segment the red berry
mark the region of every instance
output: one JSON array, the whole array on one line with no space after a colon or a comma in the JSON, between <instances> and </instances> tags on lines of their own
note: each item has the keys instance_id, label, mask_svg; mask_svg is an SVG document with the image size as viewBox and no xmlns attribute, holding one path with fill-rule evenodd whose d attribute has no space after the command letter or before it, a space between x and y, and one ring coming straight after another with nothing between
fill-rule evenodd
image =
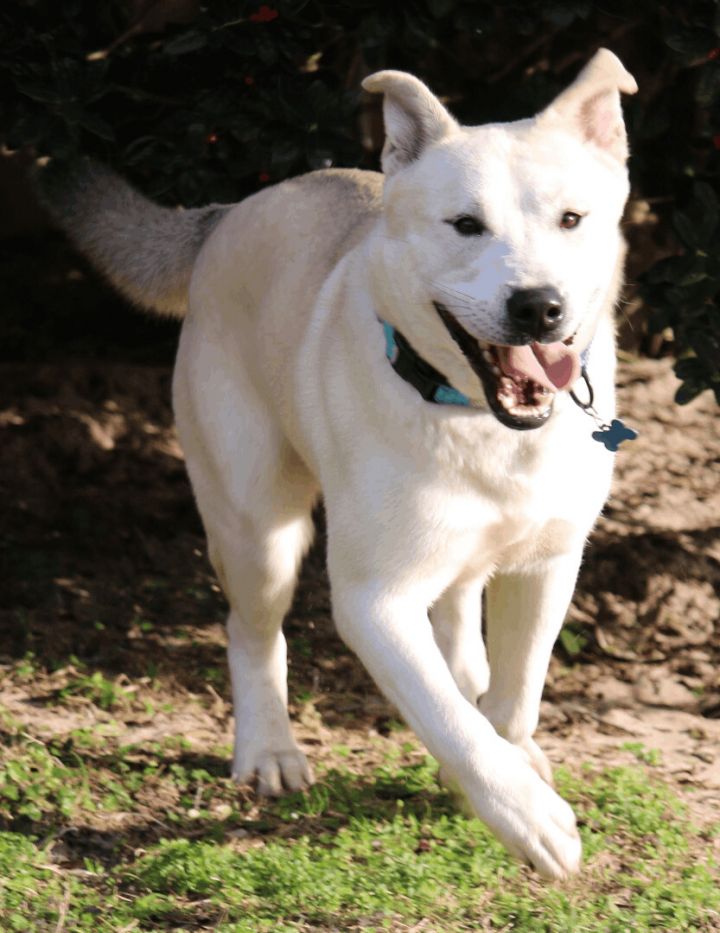
<instances>
[{"instance_id":1,"label":"red berry","mask_svg":"<svg viewBox=\"0 0 720 933\"><path fill-rule=\"evenodd\" d=\"M244 84L248 86L251 86L255 84L255 78L250 75L246 75L243 80L244 80Z\"/></svg>"},{"instance_id":2,"label":"red berry","mask_svg":"<svg viewBox=\"0 0 720 933\"><path fill-rule=\"evenodd\" d=\"M710 60L717 60L720 56L720 47L713 48L708 54L706 59Z\"/></svg>"},{"instance_id":3,"label":"red berry","mask_svg":"<svg viewBox=\"0 0 720 933\"><path fill-rule=\"evenodd\" d=\"M268 23L275 19L279 16L279 12L275 9L265 4L262 4L257 11L249 16L249 20L254 23Z\"/></svg>"},{"instance_id":4,"label":"red berry","mask_svg":"<svg viewBox=\"0 0 720 933\"><path fill-rule=\"evenodd\" d=\"M270 179L270 175L266 172L261 172L258 177L259 182L262 183L267 183Z\"/></svg>"},{"instance_id":5,"label":"red berry","mask_svg":"<svg viewBox=\"0 0 720 933\"><path fill-rule=\"evenodd\" d=\"M207 137L207 143L212 145L213 144L217 143L219 138L217 134L213 132L214 133L210 133Z\"/></svg>"},{"instance_id":6,"label":"red berry","mask_svg":"<svg viewBox=\"0 0 720 933\"><path fill-rule=\"evenodd\" d=\"M715 134L712 139L713 145L716 149L720 150L720 134Z\"/></svg>"}]
</instances>

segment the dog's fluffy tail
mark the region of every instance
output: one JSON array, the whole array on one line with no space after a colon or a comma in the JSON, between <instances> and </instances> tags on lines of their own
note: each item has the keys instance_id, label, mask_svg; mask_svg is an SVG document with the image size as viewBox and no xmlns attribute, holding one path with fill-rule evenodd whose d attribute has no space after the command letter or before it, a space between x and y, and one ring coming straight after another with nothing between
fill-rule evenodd
<instances>
[{"instance_id":1,"label":"dog's fluffy tail","mask_svg":"<svg viewBox=\"0 0 720 933\"><path fill-rule=\"evenodd\" d=\"M90 159L84 159L69 167L50 164L39 172L36 181L41 201L61 228L117 289L139 306L180 318L187 311L189 283L194 262L205 239L231 206L218 205L188 210L161 207L144 197L113 171Z\"/></svg>"}]
</instances>

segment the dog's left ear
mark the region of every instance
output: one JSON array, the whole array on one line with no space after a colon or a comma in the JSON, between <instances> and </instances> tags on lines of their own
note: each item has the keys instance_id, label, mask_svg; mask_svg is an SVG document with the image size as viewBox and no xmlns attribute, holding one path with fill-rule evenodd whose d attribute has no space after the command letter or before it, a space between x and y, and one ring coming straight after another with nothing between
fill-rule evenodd
<instances>
[{"instance_id":1,"label":"dog's left ear","mask_svg":"<svg viewBox=\"0 0 720 933\"><path fill-rule=\"evenodd\" d=\"M583 139L597 146L624 164L628 157L628 147L620 100L620 92L633 95L638 89L635 80L613 53L606 49L600 49L580 73L572 85L560 94L536 119L541 125L560 124L582 135Z\"/></svg>"},{"instance_id":2,"label":"dog's left ear","mask_svg":"<svg viewBox=\"0 0 720 933\"><path fill-rule=\"evenodd\" d=\"M441 103L420 80L405 72L386 70L369 75L361 84L366 91L384 94L383 109L386 139L382 154L382 165L384 173L389 176L418 158L429 145L458 130L458 125Z\"/></svg>"}]
</instances>

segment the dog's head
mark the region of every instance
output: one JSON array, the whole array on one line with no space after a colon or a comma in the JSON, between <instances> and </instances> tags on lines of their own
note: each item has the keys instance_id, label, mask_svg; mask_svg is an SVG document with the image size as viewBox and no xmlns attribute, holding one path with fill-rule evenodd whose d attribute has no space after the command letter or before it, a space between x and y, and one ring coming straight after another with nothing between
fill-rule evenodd
<instances>
[{"instance_id":1,"label":"dog's head","mask_svg":"<svg viewBox=\"0 0 720 933\"><path fill-rule=\"evenodd\" d=\"M386 138L382 161L386 177L384 221L372 255L378 311L403 332L415 350L479 405L487 404L502 423L517 429L537 428L550 417L555 392L570 388L580 373L580 353L590 343L599 316L616 298L623 249L619 224L629 188L626 167L628 151L619 92L635 93L636 83L612 52L600 50L570 86L535 118L511 123L462 128L421 81L403 72L383 71L366 78L364 88L384 95Z\"/></svg>"}]
</instances>

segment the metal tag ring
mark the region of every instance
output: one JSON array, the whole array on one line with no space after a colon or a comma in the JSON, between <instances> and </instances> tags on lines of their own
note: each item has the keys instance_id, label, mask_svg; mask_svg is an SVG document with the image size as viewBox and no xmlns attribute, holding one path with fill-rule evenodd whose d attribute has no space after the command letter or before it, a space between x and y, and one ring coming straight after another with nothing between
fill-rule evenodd
<instances>
[{"instance_id":1,"label":"metal tag ring","mask_svg":"<svg viewBox=\"0 0 720 933\"><path fill-rule=\"evenodd\" d=\"M583 366L581 370L581 377L585 383L588 390L589 396L588 402L584 403L580 401L574 391L570 390L569 394L575 404L585 411L588 412L593 409L594 399L594 392L585 367Z\"/></svg>"}]
</instances>

